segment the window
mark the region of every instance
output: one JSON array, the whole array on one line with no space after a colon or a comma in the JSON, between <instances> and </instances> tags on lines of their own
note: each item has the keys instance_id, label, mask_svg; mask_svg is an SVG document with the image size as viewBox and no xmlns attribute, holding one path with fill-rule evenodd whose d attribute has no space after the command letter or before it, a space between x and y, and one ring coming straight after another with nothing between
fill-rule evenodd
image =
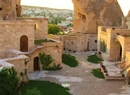
<instances>
[{"instance_id":1,"label":"window","mask_svg":"<svg viewBox=\"0 0 130 95\"><path fill-rule=\"evenodd\" d=\"M0 9L1 10L2 10L1 6Z\"/></svg>"},{"instance_id":2,"label":"window","mask_svg":"<svg viewBox=\"0 0 130 95\"><path fill-rule=\"evenodd\" d=\"M34 30L40 29L39 28L39 26L37 22L34 26Z\"/></svg>"},{"instance_id":3,"label":"window","mask_svg":"<svg viewBox=\"0 0 130 95\"><path fill-rule=\"evenodd\" d=\"M36 23L34 26L34 30L36 30Z\"/></svg>"},{"instance_id":4,"label":"window","mask_svg":"<svg viewBox=\"0 0 130 95\"><path fill-rule=\"evenodd\" d=\"M95 43L97 43L97 40L95 40Z\"/></svg>"}]
</instances>

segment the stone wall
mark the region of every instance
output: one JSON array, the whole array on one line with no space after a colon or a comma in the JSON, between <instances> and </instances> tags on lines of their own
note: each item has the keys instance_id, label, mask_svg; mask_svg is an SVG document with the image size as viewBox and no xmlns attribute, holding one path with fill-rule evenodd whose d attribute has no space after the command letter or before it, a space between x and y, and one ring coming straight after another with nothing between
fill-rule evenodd
<instances>
[{"instance_id":1,"label":"stone wall","mask_svg":"<svg viewBox=\"0 0 130 95\"><path fill-rule=\"evenodd\" d=\"M16 19L20 22L30 23L31 22L35 23L35 27L34 28L35 32L34 36L35 34L35 40L46 39L47 39L48 29L48 19L44 18L18 18Z\"/></svg>"},{"instance_id":2,"label":"stone wall","mask_svg":"<svg viewBox=\"0 0 130 95\"><path fill-rule=\"evenodd\" d=\"M123 13L119 5L117 0L72 0L74 5L75 20L74 21L74 31L76 32L81 31L79 32L93 33L97 33L97 30L98 26L121 26L122 19L123 15Z\"/></svg>"},{"instance_id":3,"label":"stone wall","mask_svg":"<svg viewBox=\"0 0 130 95\"><path fill-rule=\"evenodd\" d=\"M101 44L100 46L101 42L102 41L106 42L107 46L108 47L108 44L107 44L108 40L110 40L107 35L107 33L104 28L106 27L98 27L98 36L97 43L98 41L97 46L98 51L100 51L101 53ZM109 54L109 50L107 47L107 49L106 53L102 52L102 56L103 59L107 59L109 56L108 52Z\"/></svg>"},{"instance_id":4,"label":"stone wall","mask_svg":"<svg viewBox=\"0 0 130 95\"><path fill-rule=\"evenodd\" d=\"M89 50L92 51L96 51L97 49L97 34L88 34L89 37L86 38L88 38L89 46Z\"/></svg>"},{"instance_id":5,"label":"stone wall","mask_svg":"<svg viewBox=\"0 0 130 95\"><path fill-rule=\"evenodd\" d=\"M24 72L25 66L24 64L25 58L21 58L17 59L9 60L6 61L14 65L15 70L16 70L18 75L20 75L20 72ZM28 68L28 67L29 66L25 67ZM27 59L27 58L26 57L26 59Z\"/></svg>"},{"instance_id":6,"label":"stone wall","mask_svg":"<svg viewBox=\"0 0 130 95\"><path fill-rule=\"evenodd\" d=\"M20 40L21 36L26 35L28 38L28 49L32 47L34 47L34 23L25 23L14 21L1 21L0 24L0 43L1 41L0 45L0 55L2 55L2 54L1 52L6 51L11 49L15 49L20 50Z\"/></svg>"}]
</instances>

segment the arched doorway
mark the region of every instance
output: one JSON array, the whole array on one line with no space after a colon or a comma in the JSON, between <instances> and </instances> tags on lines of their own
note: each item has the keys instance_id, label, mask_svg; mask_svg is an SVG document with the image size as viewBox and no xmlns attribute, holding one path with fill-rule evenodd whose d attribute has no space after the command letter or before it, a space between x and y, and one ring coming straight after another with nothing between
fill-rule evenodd
<instances>
[{"instance_id":1,"label":"arched doorway","mask_svg":"<svg viewBox=\"0 0 130 95\"><path fill-rule=\"evenodd\" d=\"M120 61L122 58L122 48L120 44Z\"/></svg>"},{"instance_id":2,"label":"arched doorway","mask_svg":"<svg viewBox=\"0 0 130 95\"><path fill-rule=\"evenodd\" d=\"M34 60L34 71L36 71L40 70L39 57L35 57Z\"/></svg>"},{"instance_id":3,"label":"arched doorway","mask_svg":"<svg viewBox=\"0 0 130 95\"><path fill-rule=\"evenodd\" d=\"M115 42L114 46L115 44L115 52L114 53L117 58L117 59L119 62L122 58L122 47L119 41Z\"/></svg>"},{"instance_id":4,"label":"arched doorway","mask_svg":"<svg viewBox=\"0 0 130 95\"><path fill-rule=\"evenodd\" d=\"M28 37L26 35L22 35L24 36L21 36L20 41L20 51L25 52L29 51L28 50Z\"/></svg>"}]
</instances>

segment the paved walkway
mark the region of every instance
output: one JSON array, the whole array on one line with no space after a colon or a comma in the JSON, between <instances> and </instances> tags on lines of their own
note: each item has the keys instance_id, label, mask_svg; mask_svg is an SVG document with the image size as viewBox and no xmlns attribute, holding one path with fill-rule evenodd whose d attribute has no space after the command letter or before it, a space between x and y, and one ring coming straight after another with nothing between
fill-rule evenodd
<instances>
[{"instance_id":1,"label":"paved walkway","mask_svg":"<svg viewBox=\"0 0 130 95\"><path fill-rule=\"evenodd\" d=\"M126 85L125 81L109 81L102 79L97 78L93 76L91 72L93 68L97 68L100 66L87 62L86 57L92 53L93 52L89 52L85 53L70 53L73 55L77 58L80 63L78 67L74 68L63 65L63 69L56 71L42 71L38 72L30 73L30 78L40 80L44 80L58 83L63 85L64 86L68 86L70 89L70 93L72 93L72 95L130 95L130 87L127 85Z\"/></svg>"}]
</instances>

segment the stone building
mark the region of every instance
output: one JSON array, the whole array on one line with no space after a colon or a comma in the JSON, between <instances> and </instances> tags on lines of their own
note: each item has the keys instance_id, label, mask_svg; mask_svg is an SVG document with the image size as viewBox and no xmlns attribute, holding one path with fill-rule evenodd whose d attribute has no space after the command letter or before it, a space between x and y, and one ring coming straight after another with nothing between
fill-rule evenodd
<instances>
[{"instance_id":1,"label":"stone building","mask_svg":"<svg viewBox=\"0 0 130 95\"><path fill-rule=\"evenodd\" d=\"M28 71L31 72L35 71L36 70L41 70L41 67L38 55L40 52L44 52L47 54L51 54L56 64L56 65L62 63L61 57L62 59L62 54L63 46L61 42L57 41L48 42L48 43L40 45L40 46L35 45L34 42L36 40L47 39L48 23L48 19L44 18L26 18L18 17L21 13L21 9L20 0L0 0L0 63L9 63L14 65L14 67L18 73L19 73L25 69L24 63L25 59L27 59L29 60L28 65Z\"/></svg>"},{"instance_id":2,"label":"stone building","mask_svg":"<svg viewBox=\"0 0 130 95\"><path fill-rule=\"evenodd\" d=\"M130 28L129 30L130 24L130 18L129 20L130 16L130 11L127 16L125 18L124 17L122 22L123 22L121 27L117 27L103 26L99 26L98 29L98 51L100 51L102 55L103 59L105 59L109 61L114 61L114 62L118 61L122 61L118 63L121 65L119 65L122 70L123 73L128 80L130 77Z\"/></svg>"},{"instance_id":3,"label":"stone building","mask_svg":"<svg viewBox=\"0 0 130 95\"><path fill-rule=\"evenodd\" d=\"M64 49L72 52L80 52L89 51L93 51L97 50L97 34L88 34L80 32L76 32L78 33L73 33L68 36L65 36L64 39Z\"/></svg>"}]
</instances>

